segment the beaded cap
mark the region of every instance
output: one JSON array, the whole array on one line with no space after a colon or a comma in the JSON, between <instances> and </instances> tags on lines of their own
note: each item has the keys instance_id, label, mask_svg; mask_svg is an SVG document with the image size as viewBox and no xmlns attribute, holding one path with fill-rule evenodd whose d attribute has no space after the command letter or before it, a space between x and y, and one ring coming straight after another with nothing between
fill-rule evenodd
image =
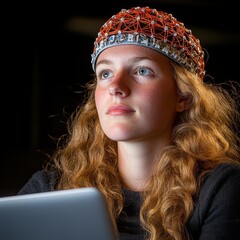
<instances>
[{"instance_id":1,"label":"beaded cap","mask_svg":"<svg viewBox=\"0 0 240 240\"><path fill-rule=\"evenodd\" d=\"M144 46L155 50L165 55L193 73L197 74L203 80L205 73L204 53L199 40L192 34L191 30L187 29L182 22L180 22L170 14L147 7L134 7L130 9L122 9L118 14L114 15L102 26L94 43L94 49L91 57L91 61L94 72L95 70L95 65L97 58L102 51L110 47L125 44L130 44Z\"/></svg>"}]
</instances>

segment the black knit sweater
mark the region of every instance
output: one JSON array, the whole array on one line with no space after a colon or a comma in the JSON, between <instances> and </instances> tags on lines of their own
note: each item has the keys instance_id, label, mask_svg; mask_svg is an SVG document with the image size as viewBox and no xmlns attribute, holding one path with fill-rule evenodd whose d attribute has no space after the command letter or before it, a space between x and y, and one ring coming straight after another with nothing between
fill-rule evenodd
<instances>
[{"instance_id":1,"label":"black knit sweater","mask_svg":"<svg viewBox=\"0 0 240 240\"><path fill-rule=\"evenodd\" d=\"M206 179L202 187L192 215L187 225L187 229L193 240L240 240L240 167L237 165L223 164L216 168ZM118 227L120 235L120 240L144 240L144 232L140 226L139 215L139 211L141 204L140 196L138 192L129 191L124 189L123 192L125 201L124 214L122 214L118 222ZM42 170L35 173L17 194L26 194L39 192L54 191L57 180L57 175L53 172L46 171Z\"/></svg>"}]
</instances>

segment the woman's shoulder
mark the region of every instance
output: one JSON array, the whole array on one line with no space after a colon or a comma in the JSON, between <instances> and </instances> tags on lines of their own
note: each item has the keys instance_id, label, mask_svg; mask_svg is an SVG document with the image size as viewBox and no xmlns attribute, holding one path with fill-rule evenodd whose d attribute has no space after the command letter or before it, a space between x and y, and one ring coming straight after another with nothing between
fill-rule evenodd
<instances>
[{"instance_id":1,"label":"woman's shoulder","mask_svg":"<svg viewBox=\"0 0 240 240\"><path fill-rule=\"evenodd\" d=\"M46 192L55 190L55 185L57 184L59 177L57 171L44 170L40 170L36 172L35 172L20 190L18 193L18 195L25 194L41 192Z\"/></svg>"},{"instance_id":2,"label":"woman's shoulder","mask_svg":"<svg viewBox=\"0 0 240 240\"><path fill-rule=\"evenodd\" d=\"M210 206L214 207L217 206L227 206L226 202L232 207L238 207L240 200L240 190L239 186L240 180L240 164L225 163L220 165L213 169L206 178L200 190L198 199L196 207L202 212L210 210ZM228 210L231 208L229 206Z\"/></svg>"},{"instance_id":3,"label":"woman's shoulder","mask_svg":"<svg viewBox=\"0 0 240 240\"><path fill-rule=\"evenodd\" d=\"M232 172L232 173L234 172L239 173L240 169L240 162L235 162L237 163L223 163L218 165L213 171L213 172L217 171L216 172L222 171L220 172Z\"/></svg>"},{"instance_id":4,"label":"woman's shoulder","mask_svg":"<svg viewBox=\"0 0 240 240\"><path fill-rule=\"evenodd\" d=\"M220 184L224 182L233 181L239 180L240 176L240 164L238 163L223 163L225 164L221 164L211 171L207 177L205 182L204 185L210 186L208 185L213 185L213 181L215 185L216 185Z\"/></svg>"},{"instance_id":5,"label":"woman's shoulder","mask_svg":"<svg viewBox=\"0 0 240 240\"><path fill-rule=\"evenodd\" d=\"M240 164L236 163L223 163L225 164L221 164L211 171L206 178L201 189L200 194L201 195L205 198L206 197L206 193L208 193L208 197L210 192L213 193L209 195L211 195L218 192L222 190L226 191L226 190L230 191L231 189L233 192L234 188L236 191L239 187L240 177Z\"/></svg>"},{"instance_id":6,"label":"woman's shoulder","mask_svg":"<svg viewBox=\"0 0 240 240\"><path fill-rule=\"evenodd\" d=\"M235 236L235 234L239 234L239 224L231 224L237 219L239 219L240 213L239 209L240 195L240 164L221 164L210 172L206 178L200 190L194 209L193 213L189 221L188 229L195 238L199 238L200 234L202 234L203 239L219 239L218 236L223 236L233 234L230 236ZM203 225L205 230L202 233ZM233 237L230 239L237 239Z\"/></svg>"}]
</instances>

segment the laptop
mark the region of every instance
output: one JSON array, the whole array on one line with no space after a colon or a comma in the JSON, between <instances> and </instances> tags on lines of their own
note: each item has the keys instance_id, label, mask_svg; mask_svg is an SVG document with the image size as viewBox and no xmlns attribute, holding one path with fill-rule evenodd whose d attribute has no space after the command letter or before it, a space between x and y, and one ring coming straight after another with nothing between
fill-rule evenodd
<instances>
[{"instance_id":1,"label":"laptop","mask_svg":"<svg viewBox=\"0 0 240 240\"><path fill-rule=\"evenodd\" d=\"M67 190L61 190L50 192L28 194L26 195L6 196L0 198L0 239L3 240L115 240L113 227L104 197L96 188L86 187L87 188L82 188Z\"/></svg>"}]
</instances>

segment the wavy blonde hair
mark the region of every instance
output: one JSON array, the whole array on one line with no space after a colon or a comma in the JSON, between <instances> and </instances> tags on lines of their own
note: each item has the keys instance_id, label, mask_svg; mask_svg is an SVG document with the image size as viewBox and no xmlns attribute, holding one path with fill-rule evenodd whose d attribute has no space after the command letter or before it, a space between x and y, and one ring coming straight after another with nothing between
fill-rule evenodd
<instances>
[{"instance_id":1,"label":"wavy blonde hair","mask_svg":"<svg viewBox=\"0 0 240 240\"><path fill-rule=\"evenodd\" d=\"M142 195L143 202L140 212L141 223L148 233L146 239L152 240L189 239L186 230L186 224L194 208L194 200L198 193L204 176L219 164L225 162L237 162L239 158L238 145L239 139L236 133L238 114L237 105L230 93L219 86L204 83L195 75L183 68L172 62L172 71L177 83L179 93L189 102L190 108L177 116L173 129L171 145L162 152L154 175L149 182L145 191ZM53 156L54 166L59 172L61 177L57 189L64 189L87 187L96 187L101 191L107 200L111 216L115 225L116 234L117 236L117 220L123 208L123 201L121 181L117 165L117 143L106 137L101 128L96 109L94 95L96 84L95 80L87 85L88 95L84 103L78 107L68 121L68 135L61 139Z\"/></svg>"}]
</instances>

